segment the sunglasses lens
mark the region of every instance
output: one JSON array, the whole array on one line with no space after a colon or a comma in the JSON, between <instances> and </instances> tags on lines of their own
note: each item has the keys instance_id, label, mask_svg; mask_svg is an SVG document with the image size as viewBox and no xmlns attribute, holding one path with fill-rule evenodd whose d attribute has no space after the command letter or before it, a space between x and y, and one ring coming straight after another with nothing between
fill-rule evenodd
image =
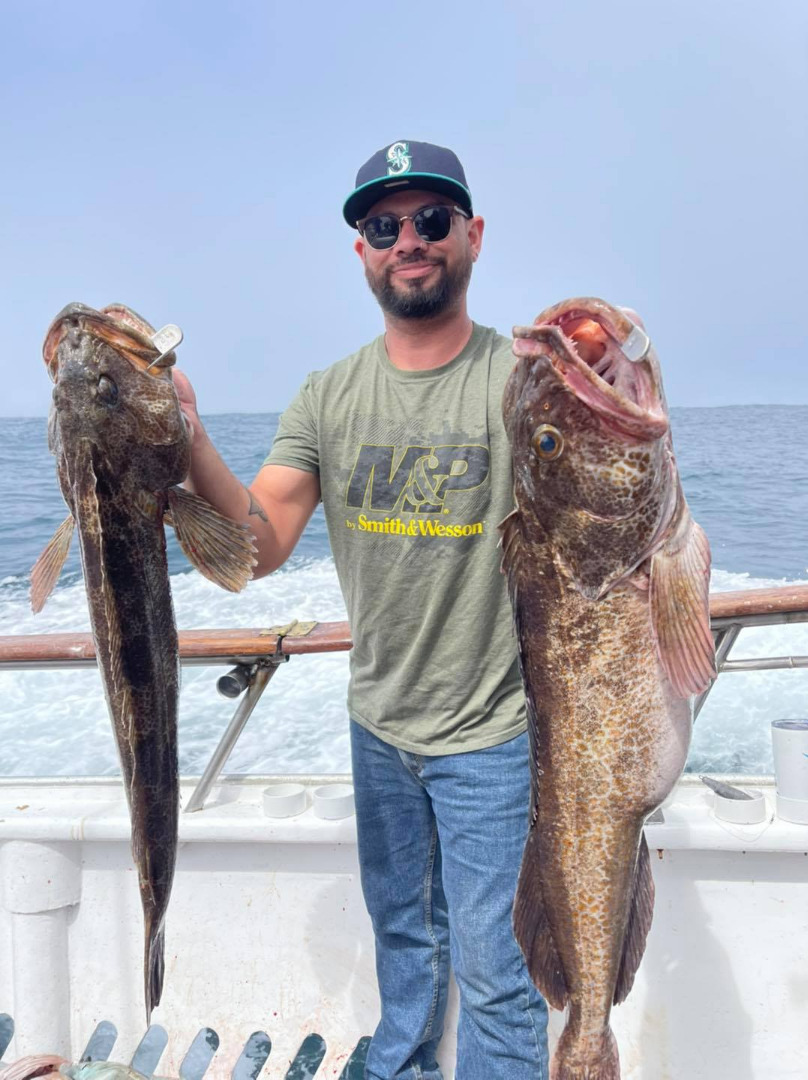
<instances>
[{"instance_id":1,"label":"sunglasses lens","mask_svg":"<svg viewBox=\"0 0 808 1080\"><path fill-rule=\"evenodd\" d=\"M424 208L414 215L413 224L419 237L429 243L443 241L449 234L452 218L452 212L450 207L441 205Z\"/></svg>"},{"instance_id":2,"label":"sunglasses lens","mask_svg":"<svg viewBox=\"0 0 808 1080\"><path fill-rule=\"evenodd\" d=\"M412 222L418 237L429 244L447 239L452 223L452 208L445 205L436 205L423 208L412 217ZM395 214L387 213L374 216L366 219L363 225L363 235L368 244L375 249L388 249L394 246L398 238L400 230L400 220Z\"/></svg>"},{"instance_id":3,"label":"sunglasses lens","mask_svg":"<svg viewBox=\"0 0 808 1080\"><path fill-rule=\"evenodd\" d=\"M395 243L399 233L399 219L391 214L382 214L367 219L364 224L364 237L371 246L376 249L383 249L392 247Z\"/></svg>"}]
</instances>

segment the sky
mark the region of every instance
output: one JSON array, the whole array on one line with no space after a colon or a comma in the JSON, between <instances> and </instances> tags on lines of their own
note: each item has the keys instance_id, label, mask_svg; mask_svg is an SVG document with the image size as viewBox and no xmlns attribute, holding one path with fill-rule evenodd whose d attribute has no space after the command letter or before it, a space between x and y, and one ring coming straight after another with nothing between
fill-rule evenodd
<instances>
[{"instance_id":1,"label":"sky","mask_svg":"<svg viewBox=\"0 0 808 1080\"><path fill-rule=\"evenodd\" d=\"M505 333L566 296L594 295L638 309L658 350L670 405L808 403L805 263L808 244L808 9L803 0L562 0L501 0L493 5L412 0L405 4L232 2L2 0L0 42L0 293L5 375L0 416L45 416L52 390L41 359L41 342L52 318L68 302L129 304L156 326L176 322L186 334L177 359L195 386L201 413L278 411L288 403L309 371L324 368L374 338L383 327L340 210L361 164L380 148L399 139L432 141L455 149L464 165L476 209L486 220L485 244L468 295L472 317Z\"/></svg>"}]
</instances>

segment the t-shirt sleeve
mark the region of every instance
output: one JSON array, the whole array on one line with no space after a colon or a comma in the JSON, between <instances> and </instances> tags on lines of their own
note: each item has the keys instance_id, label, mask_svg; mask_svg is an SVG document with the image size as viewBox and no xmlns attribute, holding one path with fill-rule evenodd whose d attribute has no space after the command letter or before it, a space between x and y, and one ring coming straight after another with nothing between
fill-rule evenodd
<instances>
[{"instance_id":1,"label":"t-shirt sleeve","mask_svg":"<svg viewBox=\"0 0 808 1080\"><path fill-rule=\"evenodd\" d=\"M309 375L296 396L281 416L277 432L270 451L263 464L288 466L319 474L319 444L317 427L316 386L313 376Z\"/></svg>"}]
</instances>

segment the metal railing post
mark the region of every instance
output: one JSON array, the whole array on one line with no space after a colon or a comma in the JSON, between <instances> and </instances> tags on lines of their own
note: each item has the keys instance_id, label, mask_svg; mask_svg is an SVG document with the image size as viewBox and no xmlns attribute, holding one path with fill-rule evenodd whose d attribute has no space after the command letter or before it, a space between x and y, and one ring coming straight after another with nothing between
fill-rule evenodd
<instances>
[{"instance_id":1,"label":"metal railing post","mask_svg":"<svg viewBox=\"0 0 808 1080\"><path fill-rule=\"evenodd\" d=\"M267 661L262 661L256 664L250 676L250 683L229 724L210 760L184 811L189 813L202 809L206 798L219 775L242 731L268 683L280 665L288 660L288 656L279 655Z\"/></svg>"},{"instance_id":2,"label":"metal railing post","mask_svg":"<svg viewBox=\"0 0 808 1080\"><path fill-rule=\"evenodd\" d=\"M743 626L739 623L733 623L714 631L716 678L710 684L705 691L698 695L694 703L693 720L697 718L722 669L723 665L740 633Z\"/></svg>"}]
</instances>

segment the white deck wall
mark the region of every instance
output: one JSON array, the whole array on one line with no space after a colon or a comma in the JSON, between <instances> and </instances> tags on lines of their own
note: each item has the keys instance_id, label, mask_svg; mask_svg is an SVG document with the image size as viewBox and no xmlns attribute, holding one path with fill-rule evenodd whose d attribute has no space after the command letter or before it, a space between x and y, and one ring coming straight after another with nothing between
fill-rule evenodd
<instances>
[{"instance_id":1,"label":"white deck wall","mask_svg":"<svg viewBox=\"0 0 808 1080\"><path fill-rule=\"evenodd\" d=\"M268 779L222 782L202 812L183 816L177 872L167 923L167 968L163 1002L151 1018L169 1031L170 1043L157 1071L176 1074L182 1055L201 1025L214 1027L222 1042L208 1076L227 1076L249 1034L260 1029L270 1034L274 1048L262 1076L280 1079L306 1033L318 1031L330 1049L317 1077L334 1078L361 1035L372 1033L377 1017L372 935L359 888L353 818L325 823L308 810L297 818L270 820L263 815L260 794ZM654 922L637 982L627 1002L612 1013L626 1080L804 1080L808 1073L804 1028L808 1002L808 828L773 820L762 826L727 826L714 820L711 793L700 787L682 785L662 824L647 827L657 894ZM3 1061L35 1051L78 1056L98 1020L109 1019L120 1031L112 1059L127 1060L145 1028L142 993L142 922L136 876L129 853L129 825L120 783L1 781L0 797L0 1011L14 1016L18 1033ZM442 1053L447 1080L451 1077L454 1040L447 1034ZM553 1040L564 1020L555 1013L550 1024Z\"/></svg>"}]
</instances>

